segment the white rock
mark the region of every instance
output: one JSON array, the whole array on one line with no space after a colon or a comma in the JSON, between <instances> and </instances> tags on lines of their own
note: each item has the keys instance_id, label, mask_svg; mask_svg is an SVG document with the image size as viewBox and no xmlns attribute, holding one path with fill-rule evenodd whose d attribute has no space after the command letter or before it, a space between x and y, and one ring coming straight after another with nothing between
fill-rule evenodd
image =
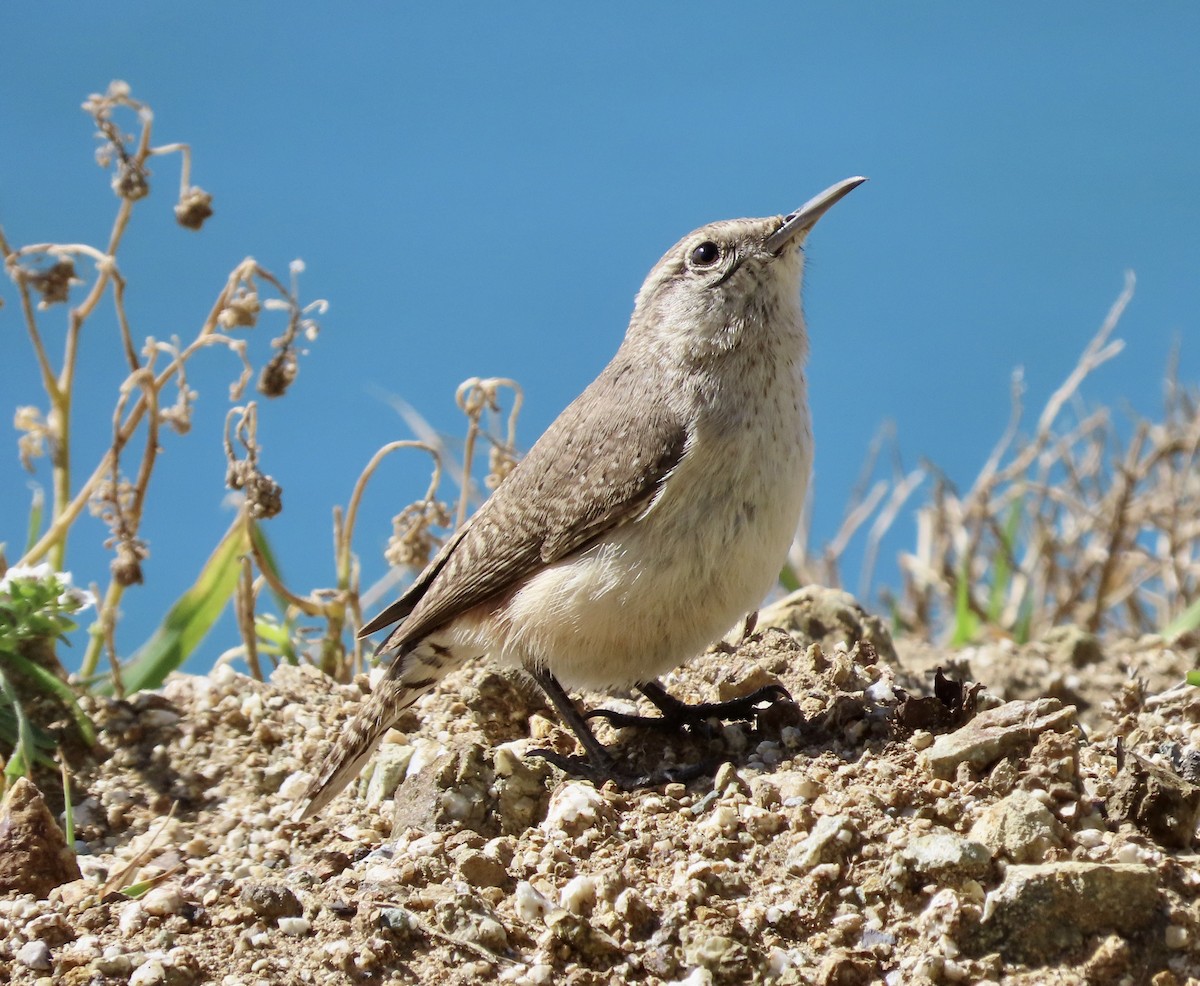
<instances>
[{"instance_id":1,"label":"white rock","mask_svg":"<svg viewBox=\"0 0 1200 986\"><path fill-rule=\"evenodd\" d=\"M142 929L147 922L147 914L140 900L132 900L122 906L118 920L118 925L123 935L130 935Z\"/></svg>"},{"instance_id":2,"label":"white rock","mask_svg":"<svg viewBox=\"0 0 1200 986\"><path fill-rule=\"evenodd\" d=\"M17 961L28 968L35 970L49 970L52 966L51 953L49 948L44 941L34 940L25 943L17 950L16 957Z\"/></svg>"},{"instance_id":3,"label":"white rock","mask_svg":"<svg viewBox=\"0 0 1200 986\"><path fill-rule=\"evenodd\" d=\"M150 729L175 725L181 718L179 713L169 709L158 708L144 710L139 717L141 725Z\"/></svg>"},{"instance_id":4,"label":"white rock","mask_svg":"<svg viewBox=\"0 0 1200 986\"><path fill-rule=\"evenodd\" d=\"M1164 938L1165 944L1168 949L1175 950L1183 949L1188 944L1189 936L1187 928L1176 924L1170 924L1165 928Z\"/></svg>"},{"instance_id":5,"label":"white rock","mask_svg":"<svg viewBox=\"0 0 1200 986\"><path fill-rule=\"evenodd\" d=\"M561 906L573 914L583 916L590 913L596 902L597 892L596 882L591 876L580 875L575 877L566 884L561 893L560 900Z\"/></svg>"},{"instance_id":6,"label":"white rock","mask_svg":"<svg viewBox=\"0 0 1200 986\"><path fill-rule=\"evenodd\" d=\"M1049 851L1062 845L1061 826L1046 806L1034 794L1021 790L1016 790L984 810L971 828L969 838L986 846L1016 863L1041 863Z\"/></svg>"},{"instance_id":7,"label":"white rock","mask_svg":"<svg viewBox=\"0 0 1200 986\"><path fill-rule=\"evenodd\" d=\"M305 792L313 779L313 775L305 771L297 771L290 774L282 781L278 793L281 799L288 801L294 801L300 798Z\"/></svg>"},{"instance_id":8,"label":"white rock","mask_svg":"<svg viewBox=\"0 0 1200 986\"><path fill-rule=\"evenodd\" d=\"M376 754L367 787L366 800L369 806L376 806L393 797L399 785L405 777L414 753L413 746L402 744L389 743L382 745Z\"/></svg>"},{"instance_id":9,"label":"white rock","mask_svg":"<svg viewBox=\"0 0 1200 986\"><path fill-rule=\"evenodd\" d=\"M434 832L418 838L409 843L406 853L409 857L426 856L431 856L438 852L445 840L444 834L440 832Z\"/></svg>"},{"instance_id":10,"label":"white rock","mask_svg":"<svg viewBox=\"0 0 1200 986\"><path fill-rule=\"evenodd\" d=\"M261 697L257 692L252 692L243 699L240 710L242 714L248 718L251 722L256 722L263 717L263 705Z\"/></svg>"},{"instance_id":11,"label":"white rock","mask_svg":"<svg viewBox=\"0 0 1200 986\"><path fill-rule=\"evenodd\" d=\"M410 758L405 777L414 777L445 753L446 749L442 744L425 739L416 739L413 745L413 752Z\"/></svg>"},{"instance_id":12,"label":"white rock","mask_svg":"<svg viewBox=\"0 0 1200 986\"><path fill-rule=\"evenodd\" d=\"M718 805L698 826L701 830L713 836L726 836L737 832L739 820L738 810L733 805Z\"/></svg>"},{"instance_id":13,"label":"white rock","mask_svg":"<svg viewBox=\"0 0 1200 986\"><path fill-rule=\"evenodd\" d=\"M713 977L710 971L702 967L697 967L684 979L668 982L666 986L712 986L713 982Z\"/></svg>"},{"instance_id":14,"label":"white rock","mask_svg":"<svg viewBox=\"0 0 1200 986\"><path fill-rule=\"evenodd\" d=\"M773 946L768 955L768 975L775 977L782 975L784 971L793 964L792 959L788 952L777 946Z\"/></svg>"},{"instance_id":15,"label":"white rock","mask_svg":"<svg viewBox=\"0 0 1200 986\"><path fill-rule=\"evenodd\" d=\"M209 678L215 686L223 686L232 685L240 675L228 664L218 664L209 674Z\"/></svg>"},{"instance_id":16,"label":"white rock","mask_svg":"<svg viewBox=\"0 0 1200 986\"><path fill-rule=\"evenodd\" d=\"M540 826L547 834L560 833L575 836L595 826L598 820L609 813L609 807L600 793L593 785L584 783L568 783L559 788L551 798L545 819Z\"/></svg>"},{"instance_id":17,"label":"white rock","mask_svg":"<svg viewBox=\"0 0 1200 986\"><path fill-rule=\"evenodd\" d=\"M1152 862L1153 854L1144 848L1133 843L1126 843L1119 848L1115 854L1116 862L1123 864L1139 864Z\"/></svg>"},{"instance_id":18,"label":"white rock","mask_svg":"<svg viewBox=\"0 0 1200 986\"><path fill-rule=\"evenodd\" d=\"M149 958L133 972L128 981L129 986L158 986L167 982L167 974L166 969L162 961L156 958Z\"/></svg>"},{"instance_id":19,"label":"white rock","mask_svg":"<svg viewBox=\"0 0 1200 986\"><path fill-rule=\"evenodd\" d=\"M517 885L514 896L514 908L517 914L523 921L530 922L542 918L554 908L552 903L532 886L528 881L520 881Z\"/></svg>"},{"instance_id":20,"label":"white rock","mask_svg":"<svg viewBox=\"0 0 1200 986\"><path fill-rule=\"evenodd\" d=\"M840 836L849 820L844 816L833 815L824 815L819 817L810 834L789 853L788 866L791 871L797 873L804 873L824 862L823 856L838 854L832 843L846 841Z\"/></svg>"}]
</instances>

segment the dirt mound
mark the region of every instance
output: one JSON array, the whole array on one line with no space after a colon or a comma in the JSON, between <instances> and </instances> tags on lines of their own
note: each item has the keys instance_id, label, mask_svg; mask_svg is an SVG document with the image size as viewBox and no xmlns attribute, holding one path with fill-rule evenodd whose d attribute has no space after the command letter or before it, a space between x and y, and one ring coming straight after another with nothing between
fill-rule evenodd
<instances>
[{"instance_id":1,"label":"dirt mound","mask_svg":"<svg viewBox=\"0 0 1200 986\"><path fill-rule=\"evenodd\" d=\"M713 761L713 772L694 782L628 792L574 780L527 753L540 745L570 753L573 743L527 683L482 667L449 678L391 733L371 776L308 824L286 820L328 740L349 717L366 684L336 687L310 668L282 668L265 684L220 668L208 677L173 677L162 693L94 706L108 758L76 781L89 794L74 812L82 879L57 887L46 901L16 891L0 899L0 972L13 983L245 984L383 982L581 984L639 982L823 984L953 982L1169 984L1200 975L1200 871L1190 850L1200 796L1189 781L1200 763L1200 692L1175 686L1188 661L1159 642L1044 641L1022 649L998 645L952 654L900 645L893 660L876 628L854 627L850 612L843 623L798 618L698 660L665 683L686 701L734 698L778 681L794 698L704 738L598 725L600 738L643 767ZM956 670L931 699L933 664ZM586 695L586 702L631 710L631 699ZM1130 672L1154 668L1153 687L1140 686ZM986 690L953 687L968 671Z\"/></svg>"}]
</instances>

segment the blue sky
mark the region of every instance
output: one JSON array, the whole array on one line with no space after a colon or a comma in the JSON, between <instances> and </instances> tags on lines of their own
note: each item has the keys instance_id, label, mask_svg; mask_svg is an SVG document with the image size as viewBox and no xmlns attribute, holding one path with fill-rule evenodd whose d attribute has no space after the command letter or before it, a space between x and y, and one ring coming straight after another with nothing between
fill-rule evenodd
<instances>
[{"instance_id":1,"label":"blue sky","mask_svg":"<svg viewBox=\"0 0 1200 986\"><path fill-rule=\"evenodd\" d=\"M400 395L443 431L462 432L453 390L467 376L515 376L527 391L519 438L526 448L616 350L641 279L664 250L688 230L713 219L786 212L835 180L861 173L872 179L833 210L809 240L810 383L817 438L814 538L821 543L835 531L869 443L884 421L894 422L906 464L927 458L966 485L1006 423L1010 373L1024 366L1030 420L1067 373L1133 269L1138 291L1119 331L1128 349L1087 381L1087 398L1154 414L1172 341L1182 341L1182 376L1194 382L1200 369L1200 70L1195 56L1200 10L1195 4L885 4L504 6L204 2L5 6L0 14L0 58L10 90L0 106L0 220L11 242L104 242L115 207L80 101L119 77L156 110L155 141L192 143L195 182L214 195L215 216L200 234L179 229L171 219L177 162L156 160L154 194L139 206L120 256L135 333L192 335L233 266L248 253L283 276L294 256L306 261L301 292L332 305L289 396L259 408L264 468L284 485L285 511L269 528L290 579L301 590L332 582L330 514L378 446L409 433L384 396ZM231 361L213 352L192 370L201 405L192 435L166 438L148 518L147 586L127 594L121 650L131 651L188 582L229 520L220 439ZM101 454L121 371L108 313L88 328L76 423L80 464ZM424 489L427 465L416 458L388 465L367 497L356 543L368 577L380 574L390 516ZM0 406L43 403L11 285L0 286ZM0 456L0 540L20 545L29 493L12 434ZM103 530L81 526L69 560L78 580L104 580ZM911 519L900 518L892 551L910 542ZM259 359L277 326L257 330ZM206 644L207 660L233 641Z\"/></svg>"}]
</instances>

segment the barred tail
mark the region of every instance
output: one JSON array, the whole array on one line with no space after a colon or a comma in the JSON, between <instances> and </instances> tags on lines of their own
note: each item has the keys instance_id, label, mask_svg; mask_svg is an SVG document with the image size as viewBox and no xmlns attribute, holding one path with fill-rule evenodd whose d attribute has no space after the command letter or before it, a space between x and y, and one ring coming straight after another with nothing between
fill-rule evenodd
<instances>
[{"instance_id":1,"label":"barred tail","mask_svg":"<svg viewBox=\"0 0 1200 986\"><path fill-rule=\"evenodd\" d=\"M398 658L355 718L337 739L292 815L292 821L302 821L321 810L356 777L370 758L384 734L405 710L463 661L448 647L426 637L411 651Z\"/></svg>"}]
</instances>

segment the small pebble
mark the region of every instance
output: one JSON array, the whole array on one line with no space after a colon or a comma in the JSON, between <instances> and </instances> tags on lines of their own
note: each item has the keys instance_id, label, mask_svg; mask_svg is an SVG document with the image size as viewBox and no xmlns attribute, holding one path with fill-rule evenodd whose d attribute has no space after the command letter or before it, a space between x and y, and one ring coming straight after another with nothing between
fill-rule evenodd
<instances>
[{"instance_id":1,"label":"small pebble","mask_svg":"<svg viewBox=\"0 0 1200 986\"><path fill-rule=\"evenodd\" d=\"M278 919L277 924L281 932L292 937L303 937L308 935L311 929L311 923L307 918L301 917L282 917Z\"/></svg>"},{"instance_id":2,"label":"small pebble","mask_svg":"<svg viewBox=\"0 0 1200 986\"><path fill-rule=\"evenodd\" d=\"M243 885L240 896L240 902L257 916L268 921L286 917L299 917L303 912L303 906L291 890L281 884L264 881L248 881Z\"/></svg>"},{"instance_id":3,"label":"small pebble","mask_svg":"<svg viewBox=\"0 0 1200 986\"><path fill-rule=\"evenodd\" d=\"M1164 937L1165 944L1168 949L1175 950L1183 949L1188 943L1189 937L1187 928L1176 924L1168 924L1165 930Z\"/></svg>"},{"instance_id":4,"label":"small pebble","mask_svg":"<svg viewBox=\"0 0 1200 986\"><path fill-rule=\"evenodd\" d=\"M181 913L186 905L186 901L179 887L173 884L153 887L142 899L142 906L146 913L161 917Z\"/></svg>"},{"instance_id":5,"label":"small pebble","mask_svg":"<svg viewBox=\"0 0 1200 986\"><path fill-rule=\"evenodd\" d=\"M295 802L304 795L313 778L311 774L305 771L298 771L288 775L281 783L278 793L281 799L288 802Z\"/></svg>"}]
</instances>

